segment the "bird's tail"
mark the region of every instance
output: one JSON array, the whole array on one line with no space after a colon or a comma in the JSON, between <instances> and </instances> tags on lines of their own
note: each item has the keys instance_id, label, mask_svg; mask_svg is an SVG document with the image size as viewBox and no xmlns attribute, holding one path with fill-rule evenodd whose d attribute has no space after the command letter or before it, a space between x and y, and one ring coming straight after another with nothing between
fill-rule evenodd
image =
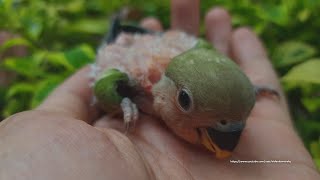
<instances>
[{"instance_id":1,"label":"bird's tail","mask_svg":"<svg viewBox=\"0 0 320 180\"><path fill-rule=\"evenodd\" d=\"M123 19L121 15L121 13L117 13L112 17L109 30L106 36L105 36L103 44L108 44L113 43L121 32L136 34L152 34L156 32L144 28L139 26L131 25L127 25L122 23Z\"/></svg>"}]
</instances>

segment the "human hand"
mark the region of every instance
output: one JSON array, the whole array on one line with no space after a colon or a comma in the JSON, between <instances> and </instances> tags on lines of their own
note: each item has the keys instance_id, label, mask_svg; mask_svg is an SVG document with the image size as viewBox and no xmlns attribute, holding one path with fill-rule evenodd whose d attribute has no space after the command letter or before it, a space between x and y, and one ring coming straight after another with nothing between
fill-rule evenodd
<instances>
[{"instance_id":1,"label":"human hand","mask_svg":"<svg viewBox=\"0 0 320 180\"><path fill-rule=\"evenodd\" d=\"M115 129L122 129L122 121L105 116L99 117L97 110L90 106L91 90L88 86L88 68L85 68L74 75L52 93L43 104L34 110L17 114L11 117L0 124L0 179L124 179L210 179L218 177L219 179L278 178L317 179L318 175L311 158L293 128L283 93L281 93L280 102L274 99L262 98L258 100L249 118L245 129L238 145L230 159L237 160L290 160L292 164L233 164L226 160L218 160L209 152L186 143L178 138L163 125L161 121L145 115L140 118L135 127L135 131L126 135ZM281 92L279 83L260 41L248 28L232 29L229 15L224 9L218 8L210 11L206 17L206 26L208 38L218 50L232 57L255 84L266 84L271 85ZM183 0L172 0L172 28L177 28L185 30L190 33L197 34L199 25L199 1L187 2ZM160 23L153 19L146 19L141 23L145 27L156 30L162 30Z\"/></svg>"}]
</instances>

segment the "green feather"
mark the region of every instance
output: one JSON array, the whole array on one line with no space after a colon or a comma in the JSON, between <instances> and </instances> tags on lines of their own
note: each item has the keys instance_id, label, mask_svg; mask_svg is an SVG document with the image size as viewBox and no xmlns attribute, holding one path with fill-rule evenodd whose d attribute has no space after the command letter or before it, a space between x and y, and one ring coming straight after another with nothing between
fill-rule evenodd
<instances>
[{"instance_id":1,"label":"green feather","mask_svg":"<svg viewBox=\"0 0 320 180\"><path fill-rule=\"evenodd\" d=\"M198 49L202 48L207 49L213 49L212 45L207 41L200 38L199 38L197 43L194 48Z\"/></svg>"},{"instance_id":2,"label":"green feather","mask_svg":"<svg viewBox=\"0 0 320 180\"><path fill-rule=\"evenodd\" d=\"M102 75L96 82L94 86L94 93L99 103L104 109L108 111L116 109L118 109L120 104L123 97L118 93L117 89L120 82L123 83L128 83L129 79L127 75L127 74L122 72L117 69L110 69L106 71L102 74Z\"/></svg>"},{"instance_id":3,"label":"green feather","mask_svg":"<svg viewBox=\"0 0 320 180\"><path fill-rule=\"evenodd\" d=\"M174 58L168 66L165 73L167 77L174 81L176 86L179 88L183 87L189 89L193 97L195 108L199 111L205 111L215 113L214 115L221 117L225 116L229 119L244 119L247 117L253 106L255 101L255 95L253 86L247 77L233 61L218 52L212 48L208 48L208 43L200 41L197 46Z\"/></svg>"}]
</instances>

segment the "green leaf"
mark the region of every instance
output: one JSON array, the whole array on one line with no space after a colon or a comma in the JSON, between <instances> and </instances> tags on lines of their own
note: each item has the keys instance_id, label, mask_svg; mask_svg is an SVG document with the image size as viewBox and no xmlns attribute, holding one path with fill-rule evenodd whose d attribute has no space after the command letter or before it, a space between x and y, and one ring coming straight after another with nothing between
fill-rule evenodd
<instances>
[{"instance_id":1,"label":"green leaf","mask_svg":"<svg viewBox=\"0 0 320 180\"><path fill-rule=\"evenodd\" d=\"M5 106L3 110L3 116L6 117L7 117L18 112L20 112L24 110L28 109L28 105L29 99L27 98L23 98L19 97L21 98L10 99ZM21 103L25 101L27 103Z\"/></svg>"},{"instance_id":2,"label":"green leaf","mask_svg":"<svg viewBox=\"0 0 320 180\"><path fill-rule=\"evenodd\" d=\"M39 67L38 63L37 63L30 57L15 58L11 57L13 58L8 58L4 60L3 65L6 69L13 71L23 76L25 76L29 78L33 78L39 76L41 76L43 73L42 69Z\"/></svg>"},{"instance_id":3,"label":"green leaf","mask_svg":"<svg viewBox=\"0 0 320 180\"><path fill-rule=\"evenodd\" d=\"M34 90L34 85L30 83L26 83L22 82L21 83L17 83L11 86L8 91L6 95L6 98L10 98L18 94L27 93L32 94Z\"/></svg>"},{"instance_id":4,"label":"green leaf","mask_svg":"<svg viewBox=\"0 0 320 180\"><path fill-rule=\"evenodd\" d=\"M26 14L26 16L22 17L22 19L21 21L28 37L32 39L33 40L37 40L40 36L43 31L44 27L43 21L42 19L43 17L38 15L38 16L33 14L34 12L31 14Z\"/></svg>"},{"instance_id":5,"label":"green leaf","mask_svg":"<svg viewBox=\"0 0 320 180\"><path fill-rule=\"evenodd\" d=\"M85 4L84 0L75 0L77 1L73 1L63 2L59 9L63 11L65 11L71 13L79 13L84 10L85 10L84 7L86 6L86 2Z\"/></svg>"},{"instance_id":6,"label":"green leaf","mask_svg":"<svg viewBox=\"0 0 320 180\"><path fill-rule=\"evenodd\" d=\"M73 71L74 69L74 68L68 61L63 52L47 52L45 59L46 59L48 63L50 63L51 66L61 65L62 66L67 70L69 71Z\"/></svg>"},{"instance_id":7,"label":"green leaf","mask_svg":"<svg viewBox=\"0 0 320 180\"><path fill-rule=\"evenodd\" d=\"M23 46L30 47L34 48L31 43L27 40L23 38L19 37L15 38L12 38L6 41L2 44L1 43L0 49L0 53L2 53L8 49L15 46Z\"/></svg>"},{"instance_id":8,"label":"green leaf","mask_svg":"<svg viewBox=\"0 0 320 180\"><path fill-rule=\"evenodd\" d=\"M6 89L5 88L0 86L0 122L2 120L3 116L3 109L5 105L6 101L5 103Z\"/></svg>"},{"instance_id":9,"label":"green leaf","mask_svg":"<svg viewBox=\"0 0 320 180\"><path fill-rule=\"evenodd\" d=\"M13 3L13 0L1 0L0 3L1 7L2 6L7 10L11 10L11 7Z\"/></svg>"},{"instance_id":10,"label":"green leaf","mask_svg":"<svg viewBox=\"0 0 320 180\"><path fill-rule=\"evenodd\" d=\"M314 161L319 171L320 171L320 158L316 159L314 159Z\"/></svg>"},{"instance_id":11,"label":"green leaf","mask_svg":"<svg viewBox=\"0 0 320 180\"><path fill-rule=\"evenodd\" d=\"M64 77L56 76L51 76L47 78L39 83L36 88L34 93L35 93L31 101L31 107L33 108L37 106L53 91L64 79Z\"/></svg>"},{"instance_id":12,"label":"green leaf","mask_svg":"<svg viewBox=\"0 0 320 180\"><path fill-rule=\"evenodd\" d=\"M107 31L107 27L108 23L105 17L102 19L81 19L71 24L67 24L69 25L66 27L65 26L65 31L71 33L78 33L97 34L103 34Z\"/></svg>"},{"instance_id":13,"label":"green leaf","mask_svg":"<svg viewBox=\"0 0 320 180\"><path fill-rule=\"evenodd\" d=\"M64 53L65 56L67 61L73 68L77 69L81 67L86 64L93 62L93 61L95 57L95 53L91 47L87 45L84 44Z\"/></svg>"},{"instance_id":14,"label":"green leaf","mask_svg":"<svg viewBox=\"0 0 320 180\"><path fill-rule=\"evenodd\" d=\"M320 59L312 59L301 64L297 65L290 70L286 75L282 77L282 81L284 82L305 83L309 83L320 84Z\"/></svg>"},{"instance_id":15,"label":"green leaf","mask_svg":"<svg viewBox=\"0 0 320 180\"><path fill-rule=\"evenodd\" d=\"M302 102L304 106L308 109L309 112L313 112L314 113L318 111L320 111L320 98L318 97L319 98L311 97L304 97L303 99L302 97Z\"/></svg>"},{"instance_id":16,"label":"green leaf","mask_svg":"<svg viewBox=\"0 0 320 180\"><path fill-rule=\"evenodd\" d=\"M297 15L298 19L302 22L305 22L310 17L311 13L312 12L308 9L304 9L300 11Z\"/></svg>"},{"instance_id":17,"label":"green leaf","mask_svg":"<svg viewBox=\"0 0 320 180\"><path fill-rule=\"evenodd\" d=\"M316 158L320 159L320 140L319 138L319 141L315 141L311 142L310 146L310 150L313 157ZM320 138L320 136L318 137Z\"/></svg>"},{"instance_id":18,"label":"green leaf","mask_svg":"<svg viewBox=\"0 0 320 180\"><path fill-rule=\"evenodd\" d=\"M316 165L320 171L320 136L318 141L315 141L311 142L310 147L310 151L313 158L316 164Z\"/></svg>"},{"instance_id":19,"label":"green leaf","mask_svg":"<svg viewBox=\"0 0 320 180\"><path fill-rule=\"evenodd\" d=\"M308 147L311 142L318 139L319 138L320 130L320 122L316 119L317 120L307 119L297 119L295 122L295 126L303 140L304 140L305 145Z\"/></svg>"},{"instance_id":20,"label":"green leaf","mask_svg":"<svg viewBox=\"0 0 320 180\"><path fill-rule=\"evenodd\" d=\"M279 25L285 25L292 19L290 19L286 10L287 9L282 6L276 5L277 4L271 5L272 4L267 4L262 7L262 10L259 9L258 12L260 13L256 14L261 17L263 20L268 21L275 23Z\"/></svg>"},{"instance_id":21,"label":"green leaf","mask_svg":"<svg viewBox=\"0 0 320 180\"><path fill-rule=\"evenodd\" d=\"M275 51L272 58L274 63L276 67L282 67L291 65L296 64L312 57L316 54L316 49L313 47L309 45L302 42L290 41L279 45L277 49Z\"/></svg>"}]
</instances>

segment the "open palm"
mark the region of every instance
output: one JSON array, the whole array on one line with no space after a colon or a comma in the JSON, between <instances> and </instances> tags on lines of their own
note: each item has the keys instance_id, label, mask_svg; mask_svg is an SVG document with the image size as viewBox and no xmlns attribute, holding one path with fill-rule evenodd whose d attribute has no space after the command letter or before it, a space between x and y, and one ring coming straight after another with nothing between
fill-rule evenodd
<instances>
[{"instance_id":1,"label":"open palm","mask_svg":"<svg viewBox=\"0 0 320 180\"><path fill-rule=\"evenodd\" d=\"M202 148L193 146L176 137L159 119L155 119L146 115L142 115L136 125L134 131L126 135L122 133L123 125L122 121L105 116L98 118L95 108L88 106L92 95L88 83L88 68L85 68L69 79L52 93L44 103L35 110L18 114L3 122L0 127L4 131L0 131L1 142L6 146L0 152L0 175L6 179L10 177L10 172L14 172L15 177L24 177L20 179L140 179L241 179L290 179L315 179L319 176L308 153L294 130L287 108L285 97L281 94L280 100L276 99L263 97L259 98L248 120L240 141L231 158L226 160L217 160L212 153ZM219 50L234 59L248 76L255 85L270 85L280 92L281 88L263 47L257 36L247 28L232 30L230 17L226 11L220 8L215 8L208 13L205 20L208 40ZM178 28L193 34L197 34L199 25L199 1L192 1L173 0L172 5L172 28ZM142 26L155 30L162 30L160 23L156 19L148 18L142 21ZM289 161L292 163L231 163L230 160L276 160ZM20 162L19 167L12 162Z\"/></svg>"}]
</instances>

